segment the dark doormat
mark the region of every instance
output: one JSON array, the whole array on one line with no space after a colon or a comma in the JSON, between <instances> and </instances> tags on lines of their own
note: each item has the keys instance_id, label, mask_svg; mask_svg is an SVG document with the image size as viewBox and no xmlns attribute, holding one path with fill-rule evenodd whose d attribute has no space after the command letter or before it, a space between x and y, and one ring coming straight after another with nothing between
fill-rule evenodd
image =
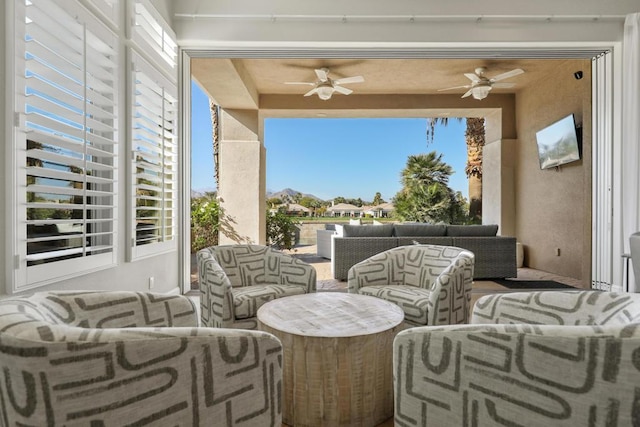
<instances>
[{"instance_id":1,"label":"dark doormat","mask_svg":"<svg viewBox=\"0 0 640 427\"><path fill-rule=\"evenodd\" d=\"M529 280L507 279L492 279L492 281L506 287L510 289L577 289L573 287L559 282L549 280Z\"/></svg>"}]
</instances>

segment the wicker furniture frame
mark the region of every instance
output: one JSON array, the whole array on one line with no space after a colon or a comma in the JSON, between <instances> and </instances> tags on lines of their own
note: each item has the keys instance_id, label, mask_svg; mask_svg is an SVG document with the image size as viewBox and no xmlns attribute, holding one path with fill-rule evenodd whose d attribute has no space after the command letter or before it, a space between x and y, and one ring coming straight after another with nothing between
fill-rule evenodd
<instances>
[{"instance_id":1,"label":"wicker furniture frame","mask_svg":"<svg viewBox=\"0 0 640 427\"><path fill-rule=\"evenodd\" d=\"M516 238L503 236L485 237L451 237L447 236L421 237L346 237L332 236L331 266L334 279L346 281L349 269L354 265L374 255L395 247L410 245L414 243L459 247L474 252L475 258L474 279L517 277L516 244Z\"/></svg>"}]
</instances>

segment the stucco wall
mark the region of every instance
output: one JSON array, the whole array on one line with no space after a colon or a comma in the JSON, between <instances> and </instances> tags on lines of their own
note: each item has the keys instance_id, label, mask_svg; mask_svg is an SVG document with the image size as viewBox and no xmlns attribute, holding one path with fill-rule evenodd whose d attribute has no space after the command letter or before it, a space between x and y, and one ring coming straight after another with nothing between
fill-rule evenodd
<instances>
[{"instance_id":1,"label":"stucco wall","mask_svg":"<svg viewBox=\"0 0 640 427\"><path fill-rule=\"evenodd\" d=\"M558 67L554 74L538 81L536 85L519 93L516 98L518 143L515 150L516 165L515 172L515 194L516 236L525 248L525 266L582 280L588 285L590 272L591 134L591 62L585 59L581 68L585 77L581 80L574 79L575 62ZM571 113L575 114L576 122L583 124L582 160L554 169L540 170L536 142L536 132ZM556 255L556 249L560 249L560 255Z\"/></svg>"}]
</instances>

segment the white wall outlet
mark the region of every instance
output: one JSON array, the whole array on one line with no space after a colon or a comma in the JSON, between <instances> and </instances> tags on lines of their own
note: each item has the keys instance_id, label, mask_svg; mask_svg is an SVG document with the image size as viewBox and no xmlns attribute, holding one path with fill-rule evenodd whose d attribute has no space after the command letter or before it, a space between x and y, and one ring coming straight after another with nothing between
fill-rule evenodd
<instances>
[{"instance_id":1,"label":"white wall outlet","mask_svg":"<svg viewBox=\"0 0 640 427\"><path fill-rule=\"evenodd\" d=\"M154 277L149 277L148 281L148 285L149 289L153 289L155 284L155 280Z\"/></svg>"}]
</instances>

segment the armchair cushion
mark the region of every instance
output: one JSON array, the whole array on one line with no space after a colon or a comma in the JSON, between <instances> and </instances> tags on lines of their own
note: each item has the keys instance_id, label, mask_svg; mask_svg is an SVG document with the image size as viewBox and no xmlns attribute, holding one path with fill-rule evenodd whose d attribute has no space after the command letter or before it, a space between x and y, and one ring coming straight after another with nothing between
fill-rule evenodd
<instances>
[{"instance_id":1,"label":"armchair cushion","mask_svg":"<svg viewBox=\"0 0 640 427\"><path fill-rule=\"evenodd\" d=\"M234 306L234 311L236 319L246 319L255 317L259 308L266 303L277 298L294 295L305 294L304 289L296 285L256 285L252 286L248 286L232 288L231 290Z\"/></svg>"},{"instance_id":2,"label":"armchair cushion","mask_svg":"<svg viewBox=\"0 0 640 427\"><path fill-rule=\"evenodd\" d=\"M396 304L404 311L405 316L405 320L414 324L426 325L428 322L429 300L430 290L414 286L400 285L393 286L381 285L373 285L360 288L359 293L363 295L368 295L383 299Z\"/></svg>"}]
</instances>

